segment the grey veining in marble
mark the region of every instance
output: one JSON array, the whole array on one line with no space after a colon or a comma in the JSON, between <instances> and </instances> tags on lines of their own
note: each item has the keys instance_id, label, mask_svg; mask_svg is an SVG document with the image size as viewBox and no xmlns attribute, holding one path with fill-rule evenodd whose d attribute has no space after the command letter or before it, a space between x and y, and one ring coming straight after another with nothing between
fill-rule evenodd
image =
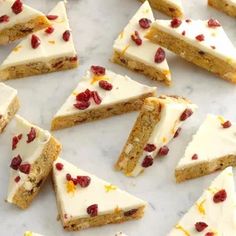
<instances>
[{"instance_id":1,"label":"grey veining in marble","mask_svg":"<svg viewBox=\"0 0 236 236\"><path fill-rule=\"evenodd\" d=\"M157 236L164 236L200 195L204 189L217 174L214 174L181 184L175 184L174 177L174 169L192 135L196 130L207 113L221 114L236 121L236 87L189 63L170 53L168 55L169 64L172 71L173 85L170 89L160 84L149 80L143 76L111 63L108 59L111 57L113 41L140 5L137 0L68 0L68 12L76 46L81 62L79 69L6 82L18 90L21 103L21 108L19 112L22 116L46 129L49 129L51 118L66 99L88 67L92 64L99 64L111 69L115 72L127 75L140 82L150 85L158 85L158 93L175 94L186 96L196 103L199 107L198 112L185 124L184 129L180 137L170 144L170 152L167 158L156 160L155 165L138 178L128 178L119 173L113 171L113 166L124 144L136 118L138 113L131 113L91 123L86 124L53 133L62 143L64 148L61 156L82 168L117 185L135 195L149 202L144 219L138 221L85 230L80 232L70 233L63 231L60 222L56 221L57 213L54 194L49 180L29 209L23 211L4 202L7 191L10 154L10 128L0 137L0 235L14 236L22 235L24 231L29 229L47 236L75 235L88 236L112 236L118 231L122 231L130 236L140 235ZM220 20L232 42L236 42L236 20L207 7L207 0L183 0L186 15L195 19L206 19L214 17ZM51 11L57 0L43 0L39 1L25 0L29 4L45 12ZM6 57L15 44L0 47L0 62ZM155 17L160 18L168 18L155 10Z\"/></svg>"}]
</instances>

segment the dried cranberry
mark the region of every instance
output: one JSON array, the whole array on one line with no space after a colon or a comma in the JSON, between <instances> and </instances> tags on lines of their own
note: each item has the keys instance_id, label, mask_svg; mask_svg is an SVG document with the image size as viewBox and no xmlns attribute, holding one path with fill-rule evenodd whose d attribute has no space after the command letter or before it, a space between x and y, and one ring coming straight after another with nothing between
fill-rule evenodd
<instances>
[{"instance_id":1,"label":"dried cranberry","mask_svg":"<svg viewBox=\"0 0 236 236\"><path fill-rule=\"evenodd\" d=\"M22 4L21 0L16 0L11 7L12 11L16 14L18 14L23 11L23 2Z\"/></svg>"},{"instance_id":2,"label":"dried cranberry","mask_svg":"<svg viewBox=\"0 0 236 236\"><path fill-rule=\"evenodd\" d=\"M186 31L183 31L182 34L184 37L186 35Z\"/></svg>"},{"instance_id":3,"label":"dried cranberry","mask_svg":"<svg viewBox=\"0 0 236 236\"><path fill-rule=\"evenodd\" d=\"M198 155L196 154L195 153L192 157L192 160L197 160L198 159Z\"/></svg>"},{"instance_id":4,"label":"dried cranberry","mask_svg":"<svg viewBox=\"0 0 236 236\"><path fill-rule=\"evenodd\" d=\"M73 57L71 57L69 58L70 62L76 62L78 59L77 55Z\"/></svg>"},{"instance_id":5,"label":"dried cranberry","mask_svg":"<svg viewBox=\"0 0 236 236\"><path fill-rule=\"evenodd\" d=\"M142 45L142 40L137 30L136 32L135 30L134 34L131 35L131 39L135 42L135 44L139 46Z\"/></svg>"},{"instance_id":6,"label":"dried cranberry","mask_svg":"<svg viewBox=\"0 0 236 236\"><path fill-rule=\"evenodd\" d=\"M201 35L197 35L195 38L199 41L204 41L205 38L203 34L199 34Z\"/></svg>"},{"instance_id":7,"label":"dried cranberry","mask_svg":"<svg viewBox=\"0 0 236 236\"><path fill-rule=\"evenodd\" d=\"M181 25L182 21L180 19L174 18L173 20L172 18L171 25L172 28L177 28Z\"/></svg>"},{"instance_id":8,"label":"dried cranberry","mask_svg":"<svg viewBox=\"0 0 236 236\"><path fill-rule=\"evenodd\" d=\"M187 22L185 23L190 23L192 21L189 19L184 20Z\"/></svg>"},{"instance_id":9,"label":"dried cranberry","mask_svg":"<svg viewBox=\"0 0 236 236\"><path fill-rule=\"evenodd\" d=\"M213 236L216 235L212 232L208 232L204 235L207 236Z\"/></svg>"},{"instance_id":10,"label":"dried cranberry","mask_svg":"<svg viewBox=\"0 0 236 236\"><path fill-rule=\"evenodd\" d=\"M6 15L2 15L0 18L0 23L4 23L9 21L9 16Z\"/></svg>"},{"instance_id":11,"label":"dried cranberry","mask_svg":"<svg viewBox=\"0 0 236 236\"><path fill-rule=\"evenodd\" d=\"M36 129L32 127L31 128L31 129L29 133L30 134L27 134L28 139L27 142L28 143L32 142L32 140L33 142L36 137Z\"/></svg>"},{"instance_id":12,"label":"dried cranberry","mask_svg":"<svg viewBox=\"0 0 236 236\"><path fill-rule=\"evenodd\" d=\"M147 18L143 18L139 20L139 24L141 28L146 29L147 29L151 26L149 25L153 22L149 19Z\"/></svg>"},{"instance_id":13,"label":"dried cranberry","mask_svg":"<svg viewBox=\"0 0 236 236\"><path fill-rule=\"evenodd\" d=\"M222 126L224 128L228 128L232 126L231 122L229 121L227 121L223 123Z\"/></svg>"},{"instance_id":14,"label":"dried cranberry","mask_svg":"<svg viewBox=\"0 0 236 236\"><path fill-rule=\"evenodd\" d=\"M75 178L71 178L72 182L73 180L74 185L77 185L78 183L77 179Z\"/></svg>"},{"instance_id":15,"label":"dried cranberry","mask_svg":"<svg viewBox=\"0 0 236 236\"><path fill-rule=\"evenodd\" d=\"M21 139L22 138L22 134L21 134L17 136L15 136L13 137L12 142L12 150L16 149L18 143Z\"/></svg>"},{"instance_id":16,"label":"dried cranberry","mask_svg":"<svg viewBox=\"0 0 236 236\"><path fill-rule=\"evenodd\" d=\"M92 217L93 217L97 216L98 212L98 205L96 204L94 204L90 206L87 208L87 213Z\"/></svg>"},{"instance_id":17,"label":"dried cranberry","mask_svg":"<svg viewBox=\"0 0 236 236\"><path fill-rule=\"evenodd\" d=\"M22 162L22 159L20 155L19 155L15 157L14 157L11 162L10 167L15 170L19 170L18 169Z\"/></svg>"},{"instance_id":18,"label":"dried cranberry","mask_svg":"<svg viewBox=\"0 0 236 236\"><path fill-rule=\"evenodd\" d=\"M19 168L20 171L25 174L29 174L30 173L31 165L27 163L23 164L21 164Z\"/></svg>"},{"instance_id":19,"label":"dried cranberry","mask_svg":"<svg viewBox=\"0 0 236 236\"><path fill-rule=\"evenodd\" d=\"M108 91L112 90L113 87L112 84L104 80L100 80L99 83L99 87L103 89Z\"/></svg>"},{"instance_id":20,"label":"dried cranberry","mask_svg":"<svg viewBox=\"0 0 236 236\"><path fill-rule=\"evenodd\" d=\"M57 170L61 171L63 169L64 165L61 163L56 163L56 165L55 165Z\"/></svg>"},{"instance_id":21,"label":"dried cranberry","mask_svg":"<svg viewBox=\"0 0 236 236\"><path fill-rule=\"evenodd\" d=\"M50 34L54 32L54 28L53 27L49 27L44 31L48 34Z\"/></svg>"},{"instance_id":22,"label":"dried cranberry","mask_svg":"<svg viewBox=\"0 0 236 236\"><path fill-rule=\"evenodd\" d=\"M63 34L62 39L63 37L63 40L67 42L68 40L69 42L70 36L71 34L69 30L66 30Z\"/></svg>"},{"instance_id":23,"label":"dried cranberry","mask_svg":"<svg viewBox=\"0 0 236 236\"><path fill-rule=\"evenodd\" d=\"M84 188L88 187L91 181L91 178L88 176L77 176L77 181L79 185L83 188Z\"/></svg>"},{"instance_id":24,"label":"dried cranberry","mask_svg":"<svg viewBox=\"0 0 236 236\"><path fill-rule=\"evenodd\" d=\"M158 156L166 156L168 154L169 150L170 149L166 146L164 146L160 148L158 152Z\"/></svg>"},{"instance_id":25,"label":"dried cranberry","mask_svg":"<svg viewBox=\"0 0 236 236\"><path fill-rule=\"evenodd\" d=\"M76 96L76 100L79 101L84 102L88 102L91 97L91 91L88 89L84 90L86 91L80 93Z\"/></svg>"},{"instance_id":26,"label":"dried cranberry","mask_svg":"<svg viewBox=\"0 0 236 236\"><path fill-rule=\"evenodd\" d=\"M161 48L158 48L155 55L154 60L156 63L160 63L164 61L166 57L165 55L165 51Z\"/></svg>"},{"instance_id":27,"label":"dried cranberry","mask_svg":"<svg viewBox=\"0 0 236 236\"><path fill-rule=\"evenodd\" d=\"M17 184L20 180L21 179L20 176L17 176L14 180Z\"/></svg>"},{"instance_id":28,"label":"dried cranberry","mask_svg":"<svg viewBox=\"0 0 236 236\"><path fill-rule=\"evenodd\" d=\"M180 126L176 131L174 135L174 138L178 137L182 129L181 128Z\"/></svg>"},{"instance_id":29,"label":"dried cranberry","mask_svg":"<svg viewBox=\"0 0 236 236\"><path fill-rule=\"evenodd\" d=\"M58 16L56 15L47 15L46 17L50 20L54 20L58 18Z\"/></svg>"},{"instance_id":30,"label":"dried cranberry","mask_svg":"<svg viewBox=\"0 0 236 236\"><path fill-rule=\"evenodd\" d=\"M93 91L92 90L91 95L94 101L97 105L101 104L102 100L97 91Z\"/></svg>"},{"instance_id":31,"label":"dried cranberry","mask_svg":"<svg viewBox=\"0 0 236 236\"><path fill-rule=\"evenodd\" d=\"M66 179L69 181L73 178L71 176L68 172L66 175Z\"/></svg>"},{"instance_id":32,"label":"dried cranberry","mask_svg":"<svg viewBox=\"0 0 236 236\"><path fill-rule=\"evenodd\" d=\"M197 222L195 225L195 227L196 231L201 232L207 228L209 226L204 222Z\"/></svg>"},{"instance_id":33,"label":"dried cranberry","mask_svg":"<svg viewBox=\"0 0 236 236\"><path fill-rule=\"evenodd\" d=\"M147 168L153 165L153 159L151 155L147 155L144 159L142 163L142 167Z\"/></svg>"},{"instance_id":34,"label":"dried cranberry","mask_svg":"<svg viewBox=\"0 0 236 236\"><path fill-rule=\"evenodd\" d=\"M98 75L96 76L100 76L105 75L106 71L107 70L103 67L99 66L93 66L95 65L91 66L91 68L90 68L93 74Z\"/></svg>"},{"instance_id":35,"label":"dried cranberry","mask_svg":"<svg viewBox=\"0 0 236 236\"><path fill-rule=\"evenodd\" d=\"M134 209L124 212L124 216L128 217L133 215L137 213L138 209Z\"/></svg>"},{"instance_id":36,"label":"dried cranberry","mask_svg":"<svg viewBox=\"0 0 236 236\"><path fill-rule=\"evenodd\" d=\"M213 19L209 19L208 22L208 27L220 27L221 25L217 20Z\"/></svg>"},{"instance_id":37,"label":"dried cranberry","mask_svg":"<svg viewBox=\"0 0 236 236\"><path fill-rule=\"evenodd\" d=\"M181 114L180 119L180 121L184 121L190 117L193 113L194 112L190 109L185 109L185 111Z\"/></svg>"},{"instance_id":38,"label":"dried cranberry","mask_svg":"<svg viewBox=\"0 0 236 236\"><path fill-rule=\"evenodd\" d=\"M152 151L156 150L156 146L153 144L147 144L144 149L144 151L150 152L154 152Z\"/></svg>"},{"instance_id":39,"label":"dried cranberry","mask_svg":"<svg viewBox=\"0 0 236 236\"><path fill-rule=\"evenodd\" d=\"M87 101L78 101L75 105L74 103L74 107L80 110L84 110L88 108L90 106L90 102L89 101L85 102Z\"/></svg>"},{"instance_id":40,"label":"dried cranberry","mask_svg":"<svg viewBox=\"0 0 236 236\"><path fill-rule=\"evenodd\" d=\"M225 190L223 189L221 190L216 193L215 194L213 198L214 203L218 203L223 202L226 200L227 196L227 194Z\"/></svg>"},{"instance_id":41,"label":"dried cranberry","mask_svg":"<svg viewBox=\"0 0 236 236\"><path fill-rule=\"evenodd\" d=\"M31 45L33 49L39 48L38 47L41 43L41 39L40 41L39 37L37 37L34 33L31 38Z\"/></svg>"}]
</instances>

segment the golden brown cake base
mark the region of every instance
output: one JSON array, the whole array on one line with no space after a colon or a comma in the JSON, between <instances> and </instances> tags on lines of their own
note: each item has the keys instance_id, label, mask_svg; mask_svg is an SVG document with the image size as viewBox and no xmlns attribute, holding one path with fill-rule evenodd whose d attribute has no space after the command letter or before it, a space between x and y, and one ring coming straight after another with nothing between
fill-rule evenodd
<instances>
[{"instance_id":1,"label":"golden brown cake base","mask_svg":"<svg viewBox=\"0 0 236 236\"><path fill-rule=\"evenodd\" d=\"M77 114L72 115L62 116L55 117L52 121L51 126L51 130L57 130L69 127L75 126L75 125L100 119L102 119L116 115L118 115L129 112L139 110L141 107L145 98L156 95L154 94L156 93L148 93L138 98L134 99L128 101L110 105L102 108L99 108L86 111L86 110Z\"/></svg>"},{"instance_id":2,"label":"golden brown cake base","mask_svg":"<svg viewBox=\"0 0 236 236\"><path fill-rule=\"evenodd\" d=\"M16 96L9 106L8 109L8 111L5 118L5 114L0 114L0 133L2 133L7 125L11 120L14 116L18 110L20 106L19 101L17 96Z\"/></svg>"},{"instance_id":3,"label":"golden brown cake base","mask_svg":"<svg viewBox=\"0 0 236 236\"><path fill-rule=\"evenodd\" d=\"M114 51L112 62L116 63L120 65L124 66L129 69L136 72L141 73L147 76L153 80L164 82L164 84L169 85L167 86L171 85L171 82L167 76L171 75L169 70L163 71L158 71L157 69L150 66L148 66L140 62L134 60L128 57L123 53L116 51Z\"/></svg>"},{"instance_id":4,"label":"golden brown cake base","mask_svg":"<svg viewBox=\"0 0 236 236\"><path fill-rule=\"evenodd\" d=\"M2 70L0 68L0 81L8 80L12 79L16 79L30 76L43 74L48 73L65 70L76 68L78 65L78 63L76 59L75 61L75 57L62 57L64 58L59 58L51 60L48 62L35 62L9 67Z\"/></svg>"},{"instance_id":5,"label":"golden brown cake base","mask_svg":"<svg viewBox=\"0 0 236 236\"><path fill-rule=\"evenodd\" d=\"M182 10L182 9L177 8L177 7L170 4L164 0L149 0L150 5L155 9L162 12L163 13L174 18L174 17L181 18L182 18L184 14ZM146 0L141 0L139 1L143 2Z\"/></svg>"},{"instance_id":6,"label":"golden brown cake base","mask_svg":"<svg viewBox=\"0 0 236 236\"><path fill-rule=\"evenodd\" d=\"M176 182L180 183L181 182L191 179L207 175L216 171L225 169L226 167L231 166L236 166L236 156L230 155L228 155L215 160L210 162L206 162L195 165L188 167L183 168L175 170L175 174Z\"/></svg>"},{"instance_id":7,"label":"golden brown cake base","mask_svg":"<svg viewBox=\"0 0 236 236\"><path fill-rule=\"evenodd\" d=\"M236 17L236 6L235 6L231 4L225 0L208 0L208 5L213 7L218 10L224 12L230 16Z\"/></svg>"},{"instance_id":8,"label":"golden brown cake base","mask_svg":"<svg viewBox=\"0 0 236 236\"><path fill-rule=\"evenodd\" d=\"M27 22L16 24L12 27L4 29L5 30L0 31L0 45L6 44L21 38L25 37L29 34L36 31L40 30L49 26L50 26L50 23L45 16L39 16Z\"/></svg>"},{"instance_id":9,"label":"golden brown cake base","mask_svg":"<svg viewBox=\"0 0 236 236\"><path fill-rule=\"evenodd\" d=\"M170 50L185 59L211 72L216 74L222 78L231 82L236 83L236 67L227 62L206 52L204 52L197 48L185 42L185 41L160 30L155 28L151 28L146 37L153 42L162 46Z\"/></svg>"},{"instance_id":10,"label":"golden brown cake base","mask_svg":"<svg viewBox=\"0 0 236 236\"><path fill-rule=\"evenodd\" d=\"M56 160L61 150L61 144L53 137L51 137L48 143L45 147L40 157L32 164L30 174L28 175L28 179L29 185L33 185L32 186L31 190L26 190L24 186L20 187L14 196L13 199L12 203L23 209L26 209L31 203L35 197L38 193L41 187L47 178L52 168L54 160Z\"/></svg>"}]
</instances>

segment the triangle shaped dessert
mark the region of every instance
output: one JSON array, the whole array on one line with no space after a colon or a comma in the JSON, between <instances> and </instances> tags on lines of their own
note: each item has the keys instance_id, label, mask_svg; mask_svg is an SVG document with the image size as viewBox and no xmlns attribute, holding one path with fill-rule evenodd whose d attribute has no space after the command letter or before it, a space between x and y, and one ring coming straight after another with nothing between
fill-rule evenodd
<instances>
[{"instance_id":1,"label":"triangle shaped dessert","mask_svg":"<svg viewBox=\"0 0 236 236\"><path fill-rule=\"evenodd\" d=\"M183 58L209 71L218 75L222 78L234 83L236 83L236 49L224 31L220 23L216 19L202 20L189 20L191 19L181 20L176 18L172 20L158 20L153 23L150 30L146 36L150 40L170 50Z\"/></svg>"},{"instance_id":2,"label":"triangle shaped dessert","mask_svg":"<svg viewBox=\"0 0 236 236\"><path fill-rule=\"evenodd\" d=\"M113 62L117 63L130 69L144 74L154 80L163 81L165 84L170 85L171 81L170 71L166 60L165 51L160 47L154 44L148 40L144 38L144 37L147 32L150 25L154 20L153 13L147 0L140 8L125 28L120 34L116 40L113 46L114 53L113 56Z\"/></svg>"},{"instance_id":3,"label":"triangle shaped dessert","mask_svg":"<svg viewBox=\"0 0 236 236\"><path fill-rule=\"evenodd\" d=\"M96 120L132 111L139 110L145 98L155 95L156 87L150 87L139 83L126 76L122 76L105 69L104 67L96 66L91 66L90 70L88 70L86 74L80 81L76 89L72 93L54 117L51 126L52 130L60 129L73 126L81 123Z\"/></svg>"},{"instance_id":4,"label":"triangle shaped dessert","mask_svg":"<svg viewBox=\"0 0 236 236\"><path fill-rule=\"evenodd\" d=\"M115 186L103 180L80 169L66 161L60 158L53 164L53 179L56 195L59 213L63 227L66 230L72 231L79 230L91 227L100 226L113 223L119 223L134 219L138 219L142 217L144 213L144 209L146 205L146 202L121 190Z\"/></svg>"},{"instance_id":5,"label":"triangle shaped dessert","mask_svg":"<svg viewBox=\"0 0 236 236\"><path fill-rule=\"evenodd\" d=\"M21 1L23 0L0 0L0 45L9 43L13 41L24 37L31 33L42 29L49 26L50 23L44 14L28 6Z\"/></svg>"},{"instance_id":6,"label":"triangle shaped dessert","mask_svg":"<svg viewBox=\"0 0 236 236\"><path fill-rule=\"evenodd\" d=\"M12 158L10 164L10 176L7 200L10 203L12 203L23 209L27 208L33 200L38 193L42 185L47 178L52 168L53 162L58 156L60 152L61 148L60 144L49 132L42 129L30 123L21 117L17 115L15 118L16 124L12 141Z\"/></svg>"},{"instance_id":7,"label":"triangle shaped dessert","mask_svg":"<svg viewBox=\"0 0 236 236\"><path fill-rule=\"evenodd\" d=\"M218 176L212 183L209 188L205 190L203 194L187 213L181 219L168 235L169 236L208 236L231 236L236 235L235 214L236 216L236 200L235 185L233 176L232 167L228 167L218 175Z\"/></svg>"},{"instance_id":8,"label":"triangle shaped dessert","mask_svg":"<svg viewBox=\"0 0 236 236\"><path fill-rule=\"evenodd\" d=\"M176 179L178 183L185 180L194 178L206 175L220 169L223 169L228 166L236 166L236 123L232 123L221 116L208 115L203 123L187 147L183 158L179 162L176 168L175 173Z\"/></svg>"},{"instance_id":9,"label":"triangle shaped dessert","mask_svg":"<svg viewBox=\"0 0 236 236\"><path fill-rule=\"evenodd\" d=\"M236 17L236 0L208 0L208 5L213 7L218 10L224 12L229 15L235 17Z\"/></svg>"},{"instance_id":10,"label":"triangle shaped dessert","mask_svg":"<svg viewBox=\"0 0 236 236\"><path fill-rule=\"evenodd\" d=\"M182 4L182 0L149 0L150 5L157 10L160 11L165 14L172 17L183 17L184 13ZM142 0L140 1L144 2L147 0Z\"/></svg>"},{"instance_id":11,"label":"triangle shaped dessert","mask_svg":"<svg viewBox=\"0 0 236 236\"><path fill-rule=\"evenodd\" d=\"M0 67L0 80L4 80L20 78L28 76L58 71L62 70L71 69L77 66L77 58L75 50L71 31L70 30L64 2L59 2L53 10L49 13L48 17L51 21L52 25L46 29L42 30L30 35L19 44L11 53L2 64Z\"/></svg>"},{"instance_id":12,"label":"triangle shaped dessert","mask_svg":"<svg viewBox=\"0 0 236 236\"><path fill-rule=\"evenodd\" d=\"M16 113L18 111L20 104L19 106L19 101L17 95L17 90L8 86L3 83L0 83L0 133L2 133L7 125Z\"/></svg>"},{"instance_id":13,"label":"triangle shaped dessert","mask_svg":"<svg viewBox=\"0 0 236 236\"><path fill-rule=\"evenodd\" d=\"M124 173L128 176L136 176L144 171L144 170L153 165L153 161L156 156L164 156L168 154L169 150L167 145L172 139L177 137L180 133L182 124L195 112L197 106L185 98L176 96L161 96L160 98L152 97L145 99L144 103L141 109L140 113L116 164L116 168Z\"/></svg>"}]
</instances>

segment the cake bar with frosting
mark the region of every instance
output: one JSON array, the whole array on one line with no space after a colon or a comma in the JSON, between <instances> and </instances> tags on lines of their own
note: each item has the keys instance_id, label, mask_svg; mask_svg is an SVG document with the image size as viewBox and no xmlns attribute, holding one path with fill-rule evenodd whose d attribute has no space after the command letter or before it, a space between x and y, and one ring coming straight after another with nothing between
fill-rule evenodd
<instances>
[{"instance_id":1,"label":"cake bar with frosting","mask_svg":"<svg viewBox=\"0 0 236 236\"><path fill-rule=\"evenodd\" d=\"M208 0L208 5L213 7L218 10L223 12L233 17L236 17L236 0Z\"/></svg>"}]
</instances>

